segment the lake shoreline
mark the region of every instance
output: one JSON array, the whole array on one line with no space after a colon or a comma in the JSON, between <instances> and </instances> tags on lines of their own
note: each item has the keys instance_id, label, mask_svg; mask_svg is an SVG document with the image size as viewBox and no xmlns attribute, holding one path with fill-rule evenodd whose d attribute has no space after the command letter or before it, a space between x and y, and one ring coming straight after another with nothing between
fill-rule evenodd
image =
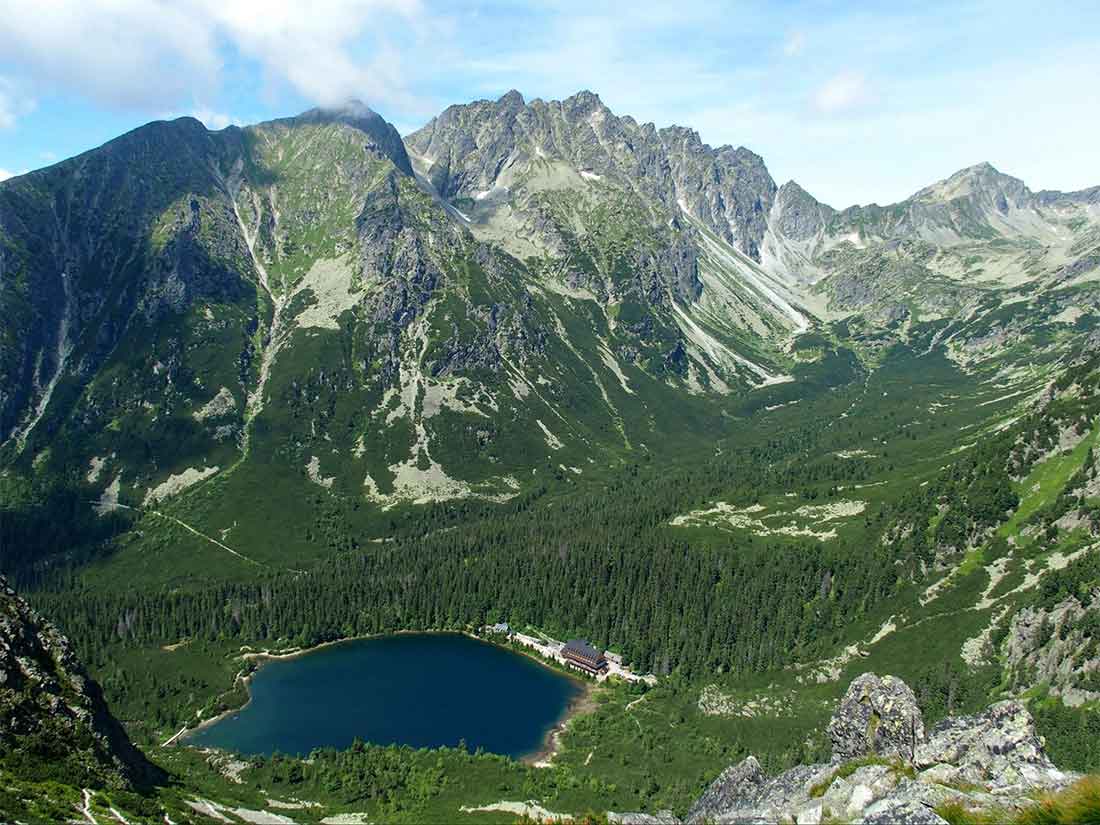
<instances>
[{"instance_id":1,"label":"lake shoreline","mask_svg":"<svg viewBox=\"0 0 1100 825\"><path fill-rule=\"evenodd\" d=\"M201 721L197 725L185 729L174 744L205 750L229 751L218 747L191 744L188 740L215 724L243 711L252 703L251 679L268 662L291 660L335 646L355 642L404 635L460 635L493 647L520 655L573 682L579 689L579 693L569 702L564 711L545 735L542 746L531 753L510 758L517 762L538 767L548 767L553 758L562 751L561 736L573 718L592 711L597 707L593 697L597 687L583 679L558 667L532 652L494 641L467 630L399 630L387 632L354 636L322 642L312 646L289 649L284 652L266 650L256 651L250 649L237 657L256 666L250 670L246 669L238 672L234 684L242 682L247 699L240 705L232 707Z\"/></svg>"},{"instance_id":2,"label":"lake shoreline","mask_svg":"<svg viewBox=\"0 0 1100 825\"><path fill-rule=\"evenodd\" d=\"M516 760L517 761L538 768L552 767L553 760L563 749L562 737L573 719L593 711L598 707L594 697L598 686L581 681L581 692L569 704L561 717L547 733L541 748Z\"/></svg>"}]
</instances>

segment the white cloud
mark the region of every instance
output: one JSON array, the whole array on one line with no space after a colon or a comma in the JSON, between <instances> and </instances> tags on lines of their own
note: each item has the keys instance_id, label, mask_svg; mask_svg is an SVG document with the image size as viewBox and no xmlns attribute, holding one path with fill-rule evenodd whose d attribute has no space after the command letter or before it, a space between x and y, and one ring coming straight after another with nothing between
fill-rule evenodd
<instances>
[{"instance_id":1,"label":"white cloud","mask_svg":"<svg viewBox=\"0 0 1100 825\"><path fill-rule=\"evenodd\" d=\"M19 118L34 109L34 101L21 94L12 81L0 75L0 130L11 129Z\"/></svg>"},{"instance_id":2,"label":"white cloud","mask_svg":"<svg viewBox=\"0 0 1100 825\"><path fill-rule=\"evenodd\" d=\"M783 53L788 57L793 57L798 55L804 50L806 42L805 35L801 32L795 31L788 36L783 46Z\"/></svg>"},{"instance_id":3,"label":"white cloud","mask_svg":"<svg viewBox=\"0 0 1100 825\"><path fill-rule=\"evenodd\" d=\"M814 93L812 101L815 108L822 113L833 114L863 107L872 101L872 96L864 74L857 72L843 72L830 78Z\"/></svg>"},{"instance_id":4,"label":"white cloud","mask_svg":"<svg viewBox=\"0 0 1100 825\"><path fill-rule=\"evenodd\" d=\"M308 99L326 103L353 95L384 103L405 98L400 62L393 51L386 49L385 32L415 30L421 11L420 0L316 0L307 4L292 0L58 0L45 4L32 0L0 0L0 54L41 91L76 93L101 105L158 112L187 99L207 97L218 89L225 63L238 57L257 65L268 83L284 84ZM364 39L369 40L374 57L361 61L354 55ZM6 110L0 107L0 126Z\"/></svg>"},{"instance_id":5,"label":"white cloud","mask_svg":"<svg viewBox=\"0 0 1100 825\"><path fill-rule=\"evenodd\" d=\"M215 111L203 106L199 106L191 110L189 115L201 121L208 129L216 131L223 129L231 125L244 126L244 121L231 115Z\"/></svg>"},{"instance_id":6,"label":"white cloud","mask_svg":"<svg viewBox=\"0 0 1100 825\"><path fill-rule=\"evenodd\" d=\"M6 180L12 177L14 177L14 173L7 171L6 169L0 168L0 181Z\"/></svg>"}]
</instances>

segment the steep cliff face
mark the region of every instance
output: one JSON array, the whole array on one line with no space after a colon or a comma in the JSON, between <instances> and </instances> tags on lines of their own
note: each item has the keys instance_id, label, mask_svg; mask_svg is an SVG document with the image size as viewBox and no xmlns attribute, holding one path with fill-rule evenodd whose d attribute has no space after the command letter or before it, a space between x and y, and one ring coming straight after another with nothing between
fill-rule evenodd
<instances>
[{"instance_id":1,"label":"steep cliff face","mask_svg":"<svg viewBox=\"0 0 1100 825\"><path fill-rule=\"evenodd\" d=\"M78 785L123 788L146 786L162 779L161 773L132 745L121 725L108 711L99 688L76 658L67 639L51 624L43 620L0 577L0 760L21 778L52 778Z\"/></svg>"}]
</instances>

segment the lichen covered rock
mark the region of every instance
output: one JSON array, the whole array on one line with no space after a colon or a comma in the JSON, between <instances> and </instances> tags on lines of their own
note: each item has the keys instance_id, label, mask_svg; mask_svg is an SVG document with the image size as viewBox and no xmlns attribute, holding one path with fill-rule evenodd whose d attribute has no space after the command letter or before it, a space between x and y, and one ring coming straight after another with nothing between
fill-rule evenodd
<instances>
[{"instance_id":1,"label":"lichen covered rock","mask_svg":"<svg viewBox=\"0 0 1100 825\"><path fill-rule=\"evenodd\" d=\"M916 746L924 737L923 721L914 693L903 681L891 676L879 677L872 673L865 673L852 682L828 728L828 733L833 745L833 759L846 760L868 755L898 756L911 761Z\"/></svg>"},{"instance_id":2,"label":"lichen covered rock","mask_svg":"<svg viewBox=\"0 0 1100 825\"><path fill-rule=\"evenodd\" d=\"M1035 792L1058 790L1071 784L1078 776L1058 770L1048 758L1026 706L1016 701L999 702L978 715L947 718L927 733L912 690L898 678L867 673L853 681L827 728L834 747L832 762L797 766L768 778L755 758L751 756L723 771L689 811L684 822L729 825L736 823L787 823L807 825L829 822L863 823L870 825L943 825L946 821L936 810L951 802L973 811L1018 811L1032 804ZM645 814L615 814L610 822L662 825L678 821L663 813L656 816Z\"/></svg>"},{"instance_id":3,"label":"lichen covered rock","mask_svg":"<svg viewBox=\"0 0 1100 825\"><path fill-rule=\"evenodd\" d=\"M754 794L767 778L755 757L750 756L740 762L729 767L719 775L690 810L686 819L687 823L704 822L720 812L732 808L738 801Z\"/></svg>"},{"instance_id":4,"label":"lichen covered rock","mask_svg":"<svg viewBox=\"0 0 1100 825\"><path fill-rule=\"evenodd\" d=\"M979 715L948 718L934 727L927 739L917 748L913 762L927 779L944 784L964 783L989 787L992 791L1021 791L1026 789L1061 787L1070 782L1070 775L1057 769L1045 753L1043 740L1037 734L1030 714L1021 702L1010 700L995 704Z\"/></svg>"}]
</instances>

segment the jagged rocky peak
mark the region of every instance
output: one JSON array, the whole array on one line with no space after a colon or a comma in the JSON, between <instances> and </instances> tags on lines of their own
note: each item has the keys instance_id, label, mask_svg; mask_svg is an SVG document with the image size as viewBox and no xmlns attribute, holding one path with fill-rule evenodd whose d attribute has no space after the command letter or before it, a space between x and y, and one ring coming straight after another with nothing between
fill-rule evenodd
<instances>
[{"instance_id":1,"label":"jagged rocky peak","mask_svg":"<svg viewBox=\"0 0 1100 825\"><path fill-rule=\"evenodd\" d=\"M1000 702L976 715L947 718L926 731L913 691L900 679L867 673L852 681L828 727L834 755L830 762L796 767L770 778L752 755L722 772L686 815L684 823L813 822L834 821L869 824L947 825L934 809L945 803L956 802L971 810L1001 811L1033 805L1036 792L1061 789L1080 778L1057 769L1046 755L1042 738L1037 735L1031 716L1022 703L1013 700ZM632 825L673 825L681 821L667 811L657 814L610 814L609 822Z\"/></svg>"},{"instance_id":2,"label":"jagged rocky peak","mask_svg":"<svg viewBox=\"0 0 1100 825\"><path fill-rule=\"evenodd\" d=\"M1030 205L1032 194L1023 181L1000 172L987 161L960 170L946 179L926 187L915 194L911 200L930 202L949 202L962 198L987 202L1003 213L1011 207L1023 208Z\"/></svg>"},{"instance_id":3,"label":"jagged rocky peak","mask_svg":"<svg viewBox=\"0 0 1100 825\"><path fill-rule=\"evenodd\" d=\"M823 230L835 213L833 208L820 202L793 180L781 185L776 194L770 220L773 228L783 236L795 241L803 241L811 239Z\"/></svg>"},{"instance_id":4,"label":"jagged rocky peak","mask_svg":"<svg viewBox=\"0 0 1100 825\"><path fill-rule=\"evenodd\" d=\"M163 776L131 743L124 730L105 705L99 686L90 678L76 656L68 639L54 626L40 618L0 576L0 763L9 754L18 753L23 762L36 761L67 767L80 782L120 787L144 786L160 780Z\"/></svg>"},{"instance_id":5,"label":"jagged rocky peak","mask_svg":"<svg viewBox=\"0 0 1100 825\"><path fill-rule=\"evenodd\" d=\"M371 138L374 149L380 152L391 160L397 168L407 175L412 176L413 170L405 146L397 129L363 102L357 99L349 99L340 104L320 106L309 110L289 120L294 123L340 123L362 131Z\"/></svg>"},{"instance_id":6,"label":"jagged rocky peak","mask_svg":"<svg viewBox=\"0 0 1100 825\"><path fill-rule=\"evenodd\" d=\"M688 215L757 261L776 187L761 157L743 147L705 145L696 131L676 125L658 129L651 123L639 125L633 118L616 115L594 92L584 90L560 101L531 100L527 103L519 92L511 91L495 101L482 100L449 108L405 140L422 173L442 197L481 199L491 194L508 195L516 181L536 172L544 176L540 186L565 186L562 170L533 169L541 162L573 169L572 184L603 182L641 196L670 220Z\"/></svg>"},{"instance_id":7,"label":"jagged rocky peak","mask_svg":"<svg viewBox=\"0 0 1100 825\"><path fill-rule=\"evenodd\" d=\"M512 109L517 110L521 109L525 104L525 100L523 96L518 90L512 89L503 95L498 101L498 105Z\"/></svg>"}]
</instances>

